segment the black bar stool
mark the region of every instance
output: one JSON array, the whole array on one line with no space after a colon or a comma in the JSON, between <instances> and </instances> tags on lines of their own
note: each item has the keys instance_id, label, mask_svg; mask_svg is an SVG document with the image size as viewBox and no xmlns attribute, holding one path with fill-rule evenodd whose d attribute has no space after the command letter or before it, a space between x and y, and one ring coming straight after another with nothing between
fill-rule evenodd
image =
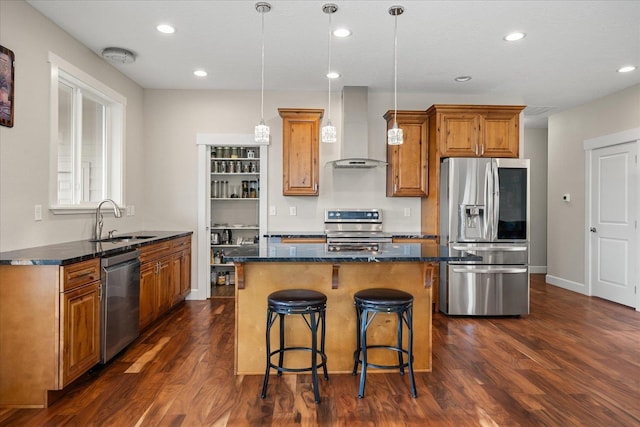
<instances>
[{"instance_id":1,"label":"black bar stool","mask_svg":"<svg viewBox=\"0 0 640 427\"><path fill-rule=\"evenodd\" d=\"M354 354L354 365L352 374L356 376L358 364L362 365L358 397L363 399L366 379L366 371L368 367L383 369L399 369L400 375L404 375L404 368L407 367L409 371L411 391L413 398L417 397L413 368L413 335L412 320L413 296L406 292L394 289L380 288L374 288L358 291L354 296L357 320L357 348ZM397 342L395 346L389 345L367 345L367 330L377 313L396 313L398 318L397 337ZM398 352L398 365L379 365L367 362L367 349L380 348ZM403 323L408 329L408 344L407 349L403 349ZM406 353L408 361L403 360Z\"/></svg>"},{"instance_id":2,"label":"black bar stool","mask_svg":"<svg viewBox=\"0 0 640 427\"><path fill-rule=\"evenodd\" d=\"M311 371L312 375L315 403L320 403L317 369L322 367L325 380L329 380L326 365L327 358L325 351L325 314L327 297L320 292L302 289L290 289L273 292L268 297L266 340L266 353L267 357L265 374L261 397L265 399L267 390L270 368L277 370L277 375L281 376L282 372L300 372ZM311 331L311 347L296 346L292 347L285 347L285 332L284 321L285 315L300 314ZM283 366L285 351L311 351L311 363L309 367L297 368L287 368ZM279 348L271 351L271 328L277 318L280 318ZM279 362L275 365L271 360L277 353ZM321 327L319 350L318 348L318 331ZM317 362L320 355L321 361Z\"/></svg>"}]
</instances>

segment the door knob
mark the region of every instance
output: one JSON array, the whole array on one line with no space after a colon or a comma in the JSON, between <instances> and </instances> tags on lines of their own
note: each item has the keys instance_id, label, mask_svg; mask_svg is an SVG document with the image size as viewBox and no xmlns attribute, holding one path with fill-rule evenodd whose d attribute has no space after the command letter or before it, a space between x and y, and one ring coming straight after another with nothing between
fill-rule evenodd
<instances>
[{"instance_id":1,"label":"door knob","mask_svg":"<svg viewBox=\"0 0 640 427\"><path fill-rule=\"evenodd\" d=\"M589 231L594 233L598 231L597 230L595 227L590 227Z\"/></svg>"}]
</instances>

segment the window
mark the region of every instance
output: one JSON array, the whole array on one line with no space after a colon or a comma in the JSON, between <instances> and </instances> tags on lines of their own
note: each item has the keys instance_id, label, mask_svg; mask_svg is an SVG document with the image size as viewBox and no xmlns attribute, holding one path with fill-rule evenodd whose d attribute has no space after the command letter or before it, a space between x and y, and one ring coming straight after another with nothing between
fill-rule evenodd
<instances>
[{"instance_id":1,"label":"window","mask_svg":"<svg viewBox=\"0 0 640 427\"><path fill-rule=\"evenodd\" d=\"M55 213L68 213L92 211L102 199L110 198L123 207L124 119L126 101L124 97L82 71L58 57L50 53L51 73L51 158L50 209Z\"/></svg>"}]
</instances>

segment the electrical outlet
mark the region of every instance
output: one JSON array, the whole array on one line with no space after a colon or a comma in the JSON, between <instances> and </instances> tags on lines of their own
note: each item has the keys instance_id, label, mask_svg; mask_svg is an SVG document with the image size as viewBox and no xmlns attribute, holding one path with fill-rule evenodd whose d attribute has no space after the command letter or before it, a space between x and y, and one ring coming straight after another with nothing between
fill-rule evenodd
<instances>
[{"instance_id":1,"label":"electrical outlet","mask_svg":"<svg viewBox=\"0 0 640 427\"><path fill-rule=\"evenodd\" d=\"M297 214L297 210L295 206L291 206L289 209L289 212L290 216L296 216Z\"/></svg>"},{"instance_id":2,"label":"electrical outlet","mask_svg":"<svg viewBox=\"0 0 640 427\"><path fill-rule=\"evenodd\" d=\"M34 208L34 220L37 221L42 221L42 205L35 205Z\"/></svg>"},{"instance_id":3,"label":"electrical outlet","mask_svg":"<svg viewBox=\"0 0 640 427\"><path fill-rule=\"evenodd\" d=\"M133 205L128 205L126 208L126 216L134 216L135 214L135 206Z\"/></svg>"},{"instance_id":4,"label":"electrical outlet","mask_svg":"<svg viewBox=\"0 0 640 427\"><path fill-rule=\"evenodd\" d=\"M411 209L407 207L408 208L404 208L404 216L406 217L410 217L411 215Z\"/></svg>"},{"instance_id":5,"label":"electrical outlet","mask_svg":"<svg viewBox=\"0 0 640 427\"><path fill-rule=\"evenodd\" d=\"M277 213L276 206L270 206L269 209L269 214L270 216L274 216L278 214Z\"/></svg>"}]
</instances>

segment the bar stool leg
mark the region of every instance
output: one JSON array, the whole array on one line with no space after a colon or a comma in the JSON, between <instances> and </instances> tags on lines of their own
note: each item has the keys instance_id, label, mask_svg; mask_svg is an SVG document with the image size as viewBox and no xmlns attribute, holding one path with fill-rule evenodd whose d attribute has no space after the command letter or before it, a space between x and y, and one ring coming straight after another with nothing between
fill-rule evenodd
<instances>
[{"instance_id":1,"label":"bar stool leg","mask_svg":"<svg viewBox=\"0 0 640 427\"><path fill-rule=\"evenodd\" d=\"M413 367L413 336L412 317L412 309L411 307L406 310L408 333L408 365L410 380L411 391L412 397L417 398L417 392L415 384L414 374Z\"/></svg>"},{"instance_id":2,"label":"bar stool leg","mask_svg":"<svg viewBox=\"0 0 640 427\"><path fill-rule=\"evenodd\" d=\"M317 320L316 313L310 313L310 323L312 339L311 346L311 364L312 378L315 401L316 403L320 403L320 399L318 387L317 364Z\"/></svg>"},{"instance_id":3,"label":"bar stool leg","mask_svg":"<svg viewBox=\"0 0 640 427\"><path fill-rule=\"evenodd\" d=\"M266 368L261 395L263 399L266 397L267 387L268 386L269 374L271 366L271 355L270 334L272 325L276 319L276 315L272 311L268 309L267 311L266 334Z\"/></svg>"},{"instance_id":4,"label":"bar stool leg","mask_svg":"<svg viewBox=\"0 0 640 427\"><path fill-rule=\"evenodd\" d=\"M359 335L360 339L359 351L361 352L361 372L358 396L358 398L364 398L364 392L366 379L367 363L367 343L366 334L367 330L369 313L367 309L362 309L360 320L360 327L359 325L360 333ZM357 361L356 364L357 367Z\"/></svg>"},{"instance_id":5,"label":"bar stool leg","mask_svg":"<svg viewBox=\"0 0 640 427\"><path fill-rule=\"evenodd\" d=\"M321 331L321 347L320 352L321 350L322 355L326 355L325 350L325 323L326 319L325 315L325 311L323 310L324 311L320 311L319 316L321 323L322 330ZM324 379L327 380L329 379L328 374L326 363L326 359L322 358Z\"/></svg>"},{"instance_id":6,"label":"bar stool leg","mask_svg":"<svg viewBox=\"0 0 640 427\"><path fill-rule=\"evenodd\" d=\"M361 346L360 336L361 332L360 330L361 324L361 311L358 305L355 305L356 311L356 349L354 352L354 364L352 374L354 377L357 373L357 369L360 358Z\"/></svg>"},{"instance_id":7,"label":"bar stool leg","mask_svg":"<svg viewBox=\"0 0 640 427\"><path fill-rule=\"evenodd\" d=\"M279 347L280 351L278 361L278 367L281 368L283 367L284 352L285 344L285 332L284 321L285 315L281 313L278 314L279 320ZM283 372L279 369L276 376L281 376Z\"/></svg>"},{"instance_id":8,"label":"bar stool leg","mask_svg":"<svg viewBox=\"0 0 640 427\"><path fill-rule=\"evenodd\" d=\"M403 352L399 350L402 349L403 327L403 312L398 312L397 314L398 320L397 318L398 323L397 334L397 348L399 349L398 353L399 369L400 375L403 376L404 372Z\"/></svg>"}]
</instances>

